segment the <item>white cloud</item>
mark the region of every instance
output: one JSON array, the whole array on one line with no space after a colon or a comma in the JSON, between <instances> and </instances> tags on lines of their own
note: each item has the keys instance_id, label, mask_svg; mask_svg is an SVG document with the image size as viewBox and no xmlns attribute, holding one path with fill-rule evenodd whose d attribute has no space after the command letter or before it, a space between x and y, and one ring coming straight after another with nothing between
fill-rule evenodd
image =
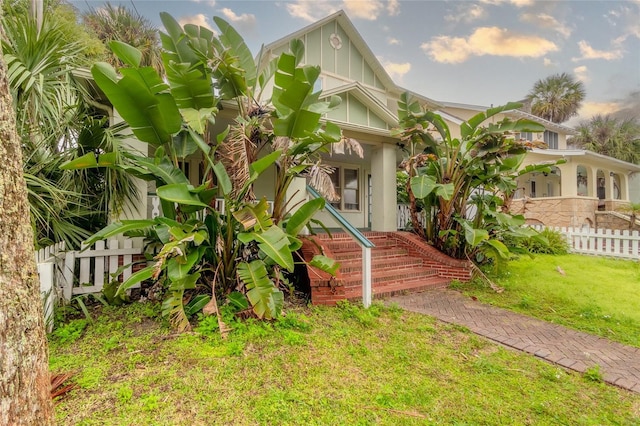
<instances>
[{"instance_id":1,"label":"white cloud","mask_svg":"<svg viewBox=\"0 0 640 426\"><path fill-rule=\"evenodd\" d=\"M555 63L550 59L545 57L544 59L543 57L543 65L546 67L552 67L558 65Z\"/></svg>"},{"instance_id":2,"label":"white cloud","mask_svg":"<svg viewBox=\"0 0 640 426\"><path fill-rule=\"evenodd\" d=\"M286 8L289 13L292 17L299 18L309 22L315 22L324 17L340 10L340 4L338 3L327 0L320 0L312 2L301 0L296 0L295 2L287 3Z\"/></svg>"},{"instance_id":3,"label":"white cloud","mask_svg":"<svg viewBox=\"0 0 640 426\"><path fill-rule=\"evenodd\" d=\"M296 0L286 4L286 9L292 17L299 18L309 22L315 22L325 17L342 9L352 18L364 19L373 21L383 14L395 15L399 14L399 0L390 0L386 1L380 0L344 0L340 1L328 0L318 0L314 1L302 0Z\"/></svg>"},{"instance_id":4,"label":"white cloud","mask_svg":"<svg viewBox=\"0 0 640 426\"><path fill-rule=\"evenodd\" d=\"M582 82L585 83L589 82L591 79L589 75L589 72L587 67L583 65L584 66L579 66L573 69L574 74L575 74L577 79Z\"/></svg>"},{"instance_id":5,"label":"white cloud","mask_svg":"<svg viewBox=\"0 0 640 426\"><path fill-rule=\"evenodd\" d=\"M566 22L560 22L554 17L548 14L544 13L540 13L536 14L532 13L524 13L520 15L519 19L524 22L531 23L541 28L548 29L555 31L562 35L563 37L567 38L571 35L572 31L567 25Z\"/></svg>"},{"instance_id":6,"label":"white cloud","mask_svg":"<svg viewBox=\"0 0 640 426\"><path fill-rule=\"evenodd\" d=\"M582 107L579 109L578 114L581 117L589 117L600 114L605 115L609 114L613 114L617 112L623 108L623 105L619 101L600 102L592 101L588 101L583 103Z\"/></svg>"},{"instance_id":7,"label":"white cloud","mask_svg":"<svg viewBox=\"0 0 640 426\"><path fill-rule=\"evenodd\" d=\"M534 0L480 0L480 2L485 4L494 5L511 4L516 6L519 7L523 7L530 6L534 4Z\"/></svg>"},{"instance_id":8,"label":"white cloud","mask_svg":"<svg viewBox=\"0 0 640 426\"><path fill-rule=\"evenodd\" d=\"M444 18L446 21L459 23L460 22L464 22L468 23L483 19L488 16L485 8L478 4L474 4L462 3L457 6L455 11L450 14L445 16Z\"/></svg>"},{"instance_id":9,"label":"white cloud","mask_svg":"<svg viewBox=\"0 0 640 426\"><path fill-rule=\"evenodd\" d=\"M400 7L399 0L388 0L387 7L386 7L388 15L394 16L398 15L400 11L399 10Z\"/></svg>"},{"instance_id":10,"label":"white cloud","mask_svg":"<svg viewBox=\"0 0 640 426\"><path fill-rule=\"evenodd\" d=\"M238 15L232 10L228 8L223 8L221 11L224 16L225 17L234 24L246 27L252 27L256 24L256 19L255 15L251 14L244 13L240 15Z\"/></svg>"},{"instance_id":11,"label":"white cloud","mask_svg":"<svg viewBox=\"0 0 640 426\"><path fill-rule=\"evenodd\" d=\"M591 59L601 59L609 61L612 60L621 59L623 56L623 51L619 48L606 51L607 50L597 50L590 46L589 42L582 40L578 42L579 50L580 48L581 57L575 57L571 60L575 62L575 61ZM614 42L615 45L619 43Z\"/></svg>"},{"instance_id":12,"label":"white cloud","mask_svg":"<svg viewBox=\"0 0 640 426\"><path fill-rule=\"evenodd\" d=\"M539 57L553 51L557 51L558 47L552 42L541 37L520 34L509 30L496 27L479 27L468 38L441 36L434 37L429 41L421 45L422 50L434 60L443 63L462 63L472 56L481 56L485 55L519 57Z\"/></svg>"},{"instance_id":13,"label":"white cloud","mask_svg":"<svg viewBox=\"0 0 640 426\"><path fill-rule=\"evenodd\" d=\"M395 63L388 61L382 60L384 59L379 58L384 68L389 75L396 81L401 82L404 75L408 73L411 69L411 65L409 62L401 63Z\"/></svg>"},{"instance_id":14,"label":"white cloud","mask_svg":"<svg viewBox=\"0 0 640 426\"><path fill-rule=\"evenodd\" d=\"M215 6L216 2L215 0L190 0L191 2L196 3L202 3L208 6L213 7Z\"/></svg>"},{"instance_id":15,"label":"white cloud","mask_svg":"<svg viewBox=\"0 0 640 426\"><path fill-rule=\"evenodd\" d=\"M400 40L392 37L388 37L387 39L387 43L390 45L400 45L402 44Z\"/></svg>"},{"instance_id":16,"label":"white cloud","mask_svg":"<svg viewBox=\"0 0 640 426\"><path fill-rule=\"evenodd\" d=\"M185 16L178 19L178 23L182 26L186 24L192 24L204 27L212 31L217 34L217 32L212 26L209 19L203 14L196 14L198 15Z\"/></svg>"}]
</instances>

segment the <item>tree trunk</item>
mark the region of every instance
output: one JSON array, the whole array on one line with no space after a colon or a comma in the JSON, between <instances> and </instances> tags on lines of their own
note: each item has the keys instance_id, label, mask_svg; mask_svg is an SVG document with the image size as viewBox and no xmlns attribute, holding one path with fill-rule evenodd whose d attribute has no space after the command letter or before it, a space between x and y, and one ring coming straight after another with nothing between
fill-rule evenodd
<instances>
[{"instance_id":1,"label":"tree trunk","mask_svg":"<svg viewBox=\"0 0 640 426\"><path fill-rule=\"evenodd\" d=\"M33 250L33 231L31 227L25 182L22 173L22 154L20 140L16 132L13 104L7 81L7 71L3 56L0 50L0 344L0 425L53 425L53 410L50 394L50 378L48 368L48 354L43 312ZM0 38L5 37L0 26Z\"/></svg>"}]
</instances>

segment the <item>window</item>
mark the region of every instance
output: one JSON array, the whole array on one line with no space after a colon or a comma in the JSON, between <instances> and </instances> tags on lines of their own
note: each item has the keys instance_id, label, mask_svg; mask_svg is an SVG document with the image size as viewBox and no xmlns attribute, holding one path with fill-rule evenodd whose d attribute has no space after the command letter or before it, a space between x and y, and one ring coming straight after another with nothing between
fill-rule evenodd
<instances>
[{"instance_id":1,"label":"window","mask_svg":"<svg viewBox=\"0 0 640 426\"><path fill-rule=\"evenodd\" d=\"M558 149L558 133L546 130L544 133L544 142L548 145L549 149Z\"/></svg>"},{"instance_id":2,"label":"window","mask_svg":"<svg viewBox=\"0 0 640 426\"><path fill-rule=\"evenodd\" d=\"M336 202L331 203L336 209L340 210L353 211L360 210L359 179L359 169L350 167L340 167L334 166L335 170L331 175L331 179L337 194L340 196L340 200Z\"/></svg>"},{"instance_id":3,"label":"window","mask_svg":"<svg viewBox=\"0 0 640 426\"><path fill-rule=\"evenodd\" d=\"M532 132L521 132L518 134L516 134L516 140L520 140L533 141L533 136Z\"/></svg>"}]
</instances>

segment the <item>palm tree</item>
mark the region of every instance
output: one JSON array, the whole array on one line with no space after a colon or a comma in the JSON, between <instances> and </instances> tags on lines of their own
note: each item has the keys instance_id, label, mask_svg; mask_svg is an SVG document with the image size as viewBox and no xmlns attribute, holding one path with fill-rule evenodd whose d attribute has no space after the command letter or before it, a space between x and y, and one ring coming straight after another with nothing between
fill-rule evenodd
<instances>
[{"instance_id":1,"label":"palm tree","mask_svg":"<svg viewBox=\"0 0 640 426\"><path fill-rule=\"evenodd\" d=\"M570 143L578 147L625 161L636 164L640 163L640 122L636 119L620 119L612 117L609 115L597 115L592 117L589 121L582 122L578 127L579 134L568 141Z\"/></svg>"},{"instance_id":2,"label":"palm tree","mask_svg":"<svg viewBox=\"0 0 640 426\"><path fill-rule=\"evenodd\" d=\"M537 81L527 96L527 100L531 105L531 112L535 115L555 123L561 123L576 115L579 108L585 97L585 91L583 83L577 80L572 76L566 73L552 75Z\"/></svg>"},{"instance_id":3,"label":"palm tree","mask_svg":"<svg viewBox=\"0 0 640 426\"><path fill-rule=\"evenodd\" d=\"M158 36L158 31L149 20L142 16L135 10L131 10L121 5L115 6L107 2L102 8L94 9L83 15L83 21L107 47L112 40L124 42L136 48L142 52L141 66L151 66L159 72L163 71L161 52ZM117 69L124 64L113 54L109 54L105 60Z\"/></svg>"},{"instance_id":4,"label":"palm tree","mask_svg":"<svg viewBox=\"0 0 640 426\"><path fill-rule=\"evenodd\" d=\"M3 4L4 13L0 22L5 32L1 42L9 70L8 77L17 124L24 154L23 170L27 185L33 227L36 232L36 246L64 240L74 246L95 230L103 226L109 211L113 211L122 205L122 200L134 195L131 178L126 174L113 178L102 171L92 171L91 174L60 170L59 166L68 160L91 151L98 153L111 151L114 144L118 145L116 136L102 123L90 132L97 136L89 139L86 134L92 122L88 117L93 114L86 101L88 94L72 73L87 61L83 37L76 33L77 40L70 41L68 26L74 19L60 19L57 0L47 2L46 8L52 12L46 14L40 27L27 9L27 1L20 0ZM63 11L66 17L71 10L66 7ZM110 208L105 208L105 198L109 200Z\"/></svg>"}]
</instances>

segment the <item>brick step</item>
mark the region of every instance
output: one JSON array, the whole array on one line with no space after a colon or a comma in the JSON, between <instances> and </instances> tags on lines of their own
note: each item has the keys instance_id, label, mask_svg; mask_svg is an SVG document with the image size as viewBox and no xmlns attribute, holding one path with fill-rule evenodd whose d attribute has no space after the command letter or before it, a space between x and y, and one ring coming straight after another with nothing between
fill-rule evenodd
<instances>
[{"instance_id":1,"label":"brick step","mask_svg":"<svg viewBox=\"0 0 640 426\"><path fill-rule=\"evenodd\" d=\"M341 242L329 241L323 244L333 252L336 251L358 251L362 249L360 245L352 240L348 241L343 241ZM397 242L392 239L387 239L383 240L376 240L372 241L375 246L372 250L397 246Z\"/></svg>"},{"instance_id":2,"label":"brick step","mask_svg":"<svg viewBox=\"0 0 640 426\"><path fill-rule=\"evenodd\" d=\"M404 270L410 268L419 268L424 266L422 258L406 256L406 253L401 255L383 256L372 257L372 273L379 271L390 269ZM352 258L354 259L340 260L340 272L344 274L356 272L361 274L362 266L362 260L359 258Z\"/></svg>"},{"instance_id":3,"label":"brick step","mask_svg":"<svg viewBox=\"0 0 640 426\"><path fill-rule=\"evenodd\" d=\"M395 246L391 247L381 248L372 249L371 254L372 258L385 257L403 256L407 256L408 251L404 248ZM331 253L334 258L339 261L346 261L352 259L361 259L362 255L361 249L356 251L350 250L348 251L332 251Z\"/></svg>"},{"instance_id":4,"label":"brick step","mask_svg":"<svg viewBox=\"0 0 640 426\"><path fill-rule=\"evenodd\" d=\"M378 285L374 285L372 289L373 298L380 298L393 296L410 292L416 292L446 287L450 283L450 279L436 276L400 281L391 281ZM362 300L362 286L346 289L345 294L346 298L352 300Z\"/></svg>"},{"instance_id":5,"label":"brick step","mask_svg":"<svg viewBox=\"0 0 640 426\"><path fill-rule=\"evenodd\" d=\"M437 271L424 267L417 268L392 270L372 270L372 284L374 288L380 283L395 281L405 281L436 276L437 276ZM343 277L343 285L347 290L351 287L362 287L362 274L358 272L349 274Z\"/></svg>"}]
</instances>

